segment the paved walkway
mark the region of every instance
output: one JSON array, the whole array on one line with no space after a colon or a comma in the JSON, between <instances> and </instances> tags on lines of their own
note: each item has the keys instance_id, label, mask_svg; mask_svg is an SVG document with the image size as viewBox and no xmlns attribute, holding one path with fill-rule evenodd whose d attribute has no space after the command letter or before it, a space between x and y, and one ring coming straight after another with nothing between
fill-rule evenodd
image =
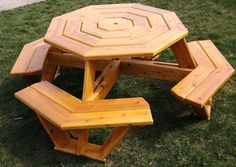
<instances>
[{"instance_id":1,"label":"paved walkway","mask_svg":"<svg viewBox=\"0 0 236 167\"><path fill-rule=\"evenodd\" d=\"M26 5L31 4L42 1L46 1L44 0L0 0L0 11L5 10L7 10L15 8Z\"/></svg>"}]
</instances>

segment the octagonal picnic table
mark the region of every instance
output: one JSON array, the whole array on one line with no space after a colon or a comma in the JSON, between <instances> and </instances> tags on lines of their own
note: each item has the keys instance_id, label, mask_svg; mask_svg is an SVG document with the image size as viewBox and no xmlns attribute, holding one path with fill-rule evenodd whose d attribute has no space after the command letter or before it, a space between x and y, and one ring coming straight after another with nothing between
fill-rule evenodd
<instances>
[{"instance_id":1,"label":"octagonal picnic table","mask_svg":"<svg viewBox=\"0 0 236 167\"><path fill-rule=\"evenodd\" d=\"M109 5L101 5L89 6L57 17L53 19L45 36L44 40L51 45L74 54L76 56L84 60L96 60L110 58L115 59L113 58L150 57L155 56L168 47L172 46L177 57L179 56L179 52L183 53L182 57L178 59L180 66L189 67L194 67L194 62L189 53L186 47L186 44L184 38L187 36L188 32L174 12L155 8L139 4L113 4Z\"/></svg>"},{"instance_id":2,"label":"octagonal picnic table","mask_svg":"<svg viewBox=\"0 0 236 167\"><path fill-rule=\"evenodd\" d=\"M57 17L53 19L43 40L52 46L64 51L64 52L71 53L76 57L85 61L85 71L83 93L82 100L87 101L91 101L104 98L117 80L119 75L121 58L135 58L152 57L156 56L162 51L171 46L180 65L180 67L194 67L194 62L187 48L186 43L184 38L187 36L188 32L175 13L169 11L146 6L139 4L114 4L110 5L101 5L89 6ZM100 60L108 60L107 66L103 71L100 77L95 82L96 62ZM83 131L82 139L87 143L88 137L88 131L87 129ZM121 127L117 130L121 131L127 131L127 127ZM66 57L66 54L58 56L61 57ZM53 62L56 58L52 58ZM59 63L63 65L63 61Z\"/></svg>"},{"instance_id":3,"label":"octagonal picnic table","mask_svg":"<svg viewBox=\"0 0 236 167\"><path fill-rule=\"evenodd\" d=\"M211 41L197 41L186 43L185 37L189 34L187 30L174 12L147 6L140 4L132 3L126 4L92 5L54 18L53 19L44 38L45 44L42 39L26 46L31 49L31 53L27 54L27 59L37 59L26 62L35 62L39 59L45 58L44 64L37 64L37 70L33 70L34 65L25 64L23 71L30 65L32 71L39 71L42 65L42 78L43 82L35 84L16 93L16 97L34 110L54 143L56 149L74 154L86 156L98 160L103 161L116 145L126 134L130 126L149 125L153 122L148 103L142 98L131 98L103 100L116 82L120 74L146 77L154 79L170 80L180 82L171 91L176 97L201 109L200 114L208 118L212 104L212 97L216 92L230 77L234 71L230 65L224 58ZM54 79L58 66L67 66L85 69L84 75L82 101L49 83ZM89 128L117 127L103 144L99 145L88 142L89 136ZM152 61L159 56L161 52L170 47L178 64L174 63ZM12 74L16 75L21 66L15 63ZM95 78L96 71L103 71L99 77ZM25 49L19 59L22 64Z\"/></svg>"},{"instance_id":4,"label":"octagonal picnic table","mask_svg":"<svg viewBox=\"0 0 236 167\"><path fill-rule=\"evenodd\" d=\"M188 32L174 12L147 6L140 4L135 4L121 4L99 5L90 6L53 18L53 19L44 38L44 41L59 49L73 54L73 56L85 61L85 74L83 94L83 100L89 99L94 90L95 85L99 83L94 83L95 71L96 71L95 64L97 60L109 59L119 65L119 60L115 61L114 59L127 58L138 58L158 56L160 52L171 46L173 50L180 67L187 68L194 68L195 64L193 59L190 54L184 38L187 36ZM60 56L67 56L65 54Z\"/></svg>"}]
</instances>

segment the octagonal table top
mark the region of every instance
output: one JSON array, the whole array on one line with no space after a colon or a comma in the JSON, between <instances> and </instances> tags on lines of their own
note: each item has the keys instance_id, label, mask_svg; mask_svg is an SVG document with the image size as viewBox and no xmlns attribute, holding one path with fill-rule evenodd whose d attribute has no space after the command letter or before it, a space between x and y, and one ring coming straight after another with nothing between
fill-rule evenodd
<instances>
[{"instance_id":1,"label":"octagonal table top","mask_svg":"<svg viewBox=\"0 0 236 167\"><path fill-rule=\"evenodd\" d=\"M119 4L97 5L88 6L71 12L54 18L51 23L45 36L44 41L55 47L72 53L84 60L92 60L108 58L118 58L133 57L154 56L186 36L189 33L180 20L174 12L134 3L128 4Z\"/></svg>"}]
</instances>

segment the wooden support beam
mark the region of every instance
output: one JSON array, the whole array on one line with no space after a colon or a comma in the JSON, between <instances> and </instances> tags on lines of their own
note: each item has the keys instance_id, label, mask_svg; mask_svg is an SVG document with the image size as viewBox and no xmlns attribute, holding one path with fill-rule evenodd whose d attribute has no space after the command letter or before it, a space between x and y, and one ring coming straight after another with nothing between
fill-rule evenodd
<instances>
[{"instance_id":1,"label":"wooden support beam","mask_svg":"<svg viewBox=\"0 0 236 167\"><path fill-rule=\"evenodd\" d=\"M77 140L70 139L66 134L66 131L63 131L59 129L52 124L48 121L42 117L38 115L37 115L40 121L51 139L55 146L55 150L58 150L73 154L77 154Z\"/></svg>"},{"instance_id":2,"label":"wooden support beam","mask_svg":"<svg viewBox=\"0 0 236 167\"><path fill-rule=\"evenodd\" d=\"M83 95L82 100L88 100L93 93L94 91L95 86L94 84L95 76L96 68L95 70L96 63L97 62L92 60L90 61L86 61L85 64L84 80L83 89Z\"/></svg>"},{"instance_id":3,"label":"wooden support beam","mask_svg":"<svg viewBox=\"0 0 236 167\"><path fill-rule=\"evenodd\" d=\"M120 66L120 73L123 74L127 75L144 77L153 79L168 80L175 81L179 81L187 75L192 71L192 69L186 68L180 68L178 64L172 63L153 61L144 60L136 59L121 59ZM70 67L77 68L83 68L85 67L85 63L83 60L79 59L71 54L63 55L65 53L61 54L56 53L51 54L50 52L49 56L49 60L51 64L52 63ZM103 71L109 62L111 60L100 60L96 62L96 71Z\"/></svg>"},{"instance_id":4,"label":"wooden support beam","mask_svg":"<svg viewBox=\"0 0 236 167\"><path fill-rule=\"evenodd\" d=\"M97 62L92 60L90 61L86 61L85 64L84 78L83 91L82 100L88 101L92 94L93 94L95 85L94 84L96 69L95 70L96 63ZM83 130L78 130L78 139L79 137L78 146L78 154L83 154L83 153L85 149L87 144L88 144L89 134L89 130L87 129L81 129Z\"/></svg>"},{"instance_id":5,"label":"wooden support beam","mask_svg":"<svg viewBox=\"0 0 236 167\"><path fill-rule=\"evenodd\" d=\"M89 131L86 129L78 129L80 130L76 130L76 132L78 136L77 151L77 155L80 155L84 153L86 149L87 143L88 145Z\"/></svg>"},{"instance_id":6,"label":"wooden support beam","mask_svg":"<svg viewBox=\"0 0 236 167\"><path fill-rule=\"evenodd\" d=\"M126 127L119 127L115 129L114 130L112 133L106 140L102 146L101 151L101 159L103 159L107 157L113 149L118 143L127 133L129 129L129 126L124 126Z\"/></svg>"},{"instance_id":7,"label":"wooden support beam","mask_svg":"<svg viewBox=\"0 0 236 167\"><path fill-rule=\"evenodd\" d=\"M80 68L84 68L85 66L85 61L81 59L80 59L72 54L68 53L61 53L49 51L48 56L47 54L47 59L50 64L60 65L68 67Z\"/></svg>"},{"instance_id":8,"label":"wooden support beam","mask_svg":"<svg viewBox=\"0 0 236 167\"><path fill-rule=\"evenodd\" d=\"M180 67L187 68L192 68L192 69L196 67L196 64L194 60L191 55L190 51L189 50L185 39L181 39L181 40L172 45L171 48L178 63Z\"/></svg>"},{"instance_id":9,"label":"wooden support beam","mask_svg":"<svg viewBox=\"0 0 236 167\"><path fill-rule=\"evenodd\" d=\"M192 71L192 69L182 68L178 67L178 65L173 63L162 63L154 61L147 61L135 59L122 59L121 64L121 74L136 76L149 78L153 79L168 80L175 81L179 81L187 75Z\"/></svg>"},{"instance_id":10,"label":"wooden support beam","mask_svg":"<svg viewBox=\"0 0 236 167\"><path fill-rule=\"evenodd\" d=\"M56 74L58 70L58 66L57 65L49 64L44 64L42 75L41 80L44 81L52 82L53 81Z\"/></svg>"},{"instance_id":11,"label":"wooden support beam","mask_svg":"<svg viewBox=\"0 0 236 167\"><path fill-rule=\"evenodd\" d=\"M101 158L101 150L102 146L100 145L95 144L91 143L88 143L86 147L86 149L84 153L83 154L84 156L100 161L105 162L106 160L106 158Z\"/></svg>"},{"instance_id":12,"label":"wooden support beam","mask_svg":"<svg viewBox=\"0 0 236 167\"><path fill-rule=\"evenodd\" d=\"M204 108L201 108L195 107L197 111L196 114L197 116L203 119L210 120L211 115L212 101L212 96L208 101L203 107Z\"/></svg>"},{"instance_id":13,"label":"wooden support beam","mask_svg":"<svg viewBox=\"0 0 236 167\"><path fill-rule=\"evenodd\" d=\"M119 76L120 66L120 60L112 60L106 67L101 74L96 80L94 84L94 91L92 95L90 96L89 100L91 100L104 99L105 97L113 86L117 80Z\"/></svg>"}]
</instances>

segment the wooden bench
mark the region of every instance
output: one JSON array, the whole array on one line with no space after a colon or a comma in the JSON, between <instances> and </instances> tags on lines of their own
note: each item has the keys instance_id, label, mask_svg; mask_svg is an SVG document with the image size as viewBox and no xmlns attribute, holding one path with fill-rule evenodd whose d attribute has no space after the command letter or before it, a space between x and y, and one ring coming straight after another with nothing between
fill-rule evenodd
<instances>
[{"instance_id":1,"label":"wooden bench","mask_svg":"<svg viewBox=\"0 0 236 167\"><path fill-rule=\"evenodd\" d=\"M172 94L178 98L197 107L202 109L202 115L208 119L210 119L210 114L212 103L212 97L232 75L235 71L220 52L210 40L205 40L203 41L197 41L189 42L188 47L197 65L197 67L182 80L176 85L171 89Z\"/></svg>"},{"instance_id":2,"label":"wooden bench","mask_svg":"<svg viewBox=\"0 0 236 167\"><path fill-rule=\"evenodd\" d=\"M44 81L32 85L20 91L15 93L16 97L36 112L45 128L49 134L55 145L56 149L75 154L82 155L102 161L105 161L106 157L120 140L123 138L127 131L129 126L142 125L149 125L153 123L152 117L149 105L143 98L136 98L114 99L104 100L86 101L82 101L71 95L59 88L46 81ZM82 141L84 131L80 131L80 129L99 128L106 128L108 127L117 127L103 145L98 145ZM74 137L70 138L71 134ZM70 135L66 135L68 132Z\"/></svg>"},{"instance_id":3,"label":"wooden bench","mask_svg":"<svg viewBox=\"0 0 236 167\"><path fill-rule=\"evenodd\" d=\"M40 75L42 72L43 65L47 54L50 48L50 45L45 43L43 40L43 38L37 40L27 44L24 46L13 67L10 73L11 76L27 76Z\"/></svg>"}]
</instances>

